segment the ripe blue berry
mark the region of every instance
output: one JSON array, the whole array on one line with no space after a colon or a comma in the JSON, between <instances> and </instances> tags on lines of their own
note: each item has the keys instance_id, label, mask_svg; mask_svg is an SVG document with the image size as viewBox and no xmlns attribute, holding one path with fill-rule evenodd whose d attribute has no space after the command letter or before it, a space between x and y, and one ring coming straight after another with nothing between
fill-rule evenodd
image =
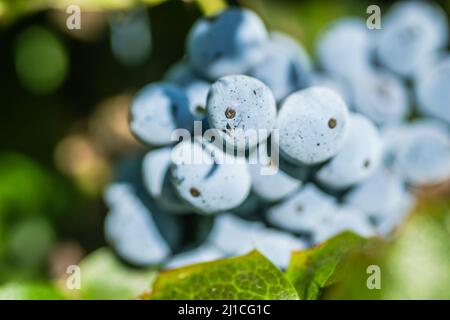
<instances>
[{"instance_id":1,"label":"ripe blue berry","mask_svg":"<svg viewBox=\"0 0 450 320\"><path fill-rule=\"evenodd\" d=\"M186 85L184 89L189 101L189 107L191 114L193 114L196 120L203 120L206 116L206 106L207 98L210 87L210 83L205 81L198 80L190 83L191 84Z\"/></svg>"},{"instance_id":2,"label":"ripe blue berry","mask_svg":"<svg viewBox=\"0 0 450 320\"><path fill-rule=\"evenodd\" d=\"M444 12L436 6L423 1L403 1L394 5L389 11L383 19L383 28L380 32L377 42L377 55L379 60L382 64L398 74L406 77L413 76L418 66L431 54L435 51L445 47L448 40L448 29L447 20Z\"/></svg>"},{"instance_id":3,"label":"ripe blue berry","mask_svg":"<svg viewBox=\"0 0 450 320\"><path fill-rule=\"evenodd\" d=\"M249 70L251 66L262 60L263 56L263 47L268 37L264 24L256 14L246 9L236 8L231 8L221 12L218 16L211 18L202 18L196 22L189 33L187 43L187 50L188 58L195 70L204 75L213 81L225 75L238 74L242 74Z\"/></svg>"},{"instance_id":4,"label":"ripe blue berry","mask_svg":"<svg viewBox=\"0 0 450 320\"><path fill-rule=\"evenodd\" d=\"M143 182L147 190L152 197L162 209L172 213L190 213L191 209L185 203L181 201L169 180L169 174L168 174L171 161L171 148L167 147L166 148L162 148L151 151L144 157L142 165Z\"/></svg>"},{"instance_id":5,"label":"ripe blue berry","mask_svg":"<svg viewBox=\"0 0 450 320\"><path fill-rule=\"evenodd\" d=\"M249 75L260 80L264 83L271 89L276 101L280 101L293 92L306 87L311 67L311 63L305 49L298 44L295 40L284 34L274 32L270 34L270 38L264 49L265 53L264 59L260 63L256 65L249 71Z\"/></svg>"},{"instance_id":6,"label":"ripe blue berry","mask_svg":"<svg viewBox=\"0 0 450 320\"><path fill-rule=\"evenodd\" d=\"M167 71L163 77L164 81L174 83L178 85L183 87L193 82L198 81L205 81L195 72L186 59L182 59L170 67Z\"/></svg>"},{"instance_id":7,"label":"ripe blue berry","mask_svg":"<svg viewBox=\"0 0 450 320\"><path fill-rule=\"evenodd\" d=\"M318 57L320 64L327 73L344 79L349 80L370 67L370 60L372 45L369 31L365 23L362 19L350 18L346 18L341 20L336 21L325 30L318 41L317 50Z\"/></svg>"},{"instance_id":8,"label":"ripe blue berry","mask_svg":"<svg viewBox=\"0 0 450 320\"><path fill-rule=\"evenodd\" d=\"M293 193L298 189L299 189L302 183L301 181L290 176L277 167L277 164L273 162L273 159L265 153L266 144L260 144L257 150L250 155L249 162L249 167L252 180L252 192L259 198L266 202L273 202L278 201L288 196ZM264 152L259 152L260 148Z\"/></svg>"},{"instance_id":9,"label":"ripe blue berry","mask_svg":"<svg viewBox=\"0 0 450 320\"><path fill-rule=\"evenodd\" d=\"M366 72L358 75L352 82L354 107L356 111L367 116L377 124L382 125L396 123L403 121L409 113L409 98L407 89L401 81L389 73L383 72Z\"/></svg>"},{"instance_id":10,"label":"ripe blue berry","mask_svg":"<svg viewBox=\"0 0 450 320\"><path fill-rule=\"evenodd\" d=\"M286 233L277 230L264 227L264 225L258 222L251 222L243 220L230 214L224 214L216 218L216 222L209 237L209 242L213 244L229 255L239 255L247 253L253 249L257 249L276 265L282 268L287 267L292 251L304 249L305 245L301 240Z\"/></svg>"},{"instance_id":11,"label":"ripe blue berry","mask_svg":"<svg viewBox=\"0 0 450 320\"><path fill-rule=\"evenodd\" d=\"M246 163L224 153L220 150L212 145L201 144L197 142L181 142L174 149L172 155L171 178L172 182L180 197L193 207L194 210L204 214L211 214L232 209L240 205L247 197L251 188L251 178Z\"/></svg>"},{"instance_id":12,"label":"ripe blue berry","mask_svg":"<svg viewBox=\"0 0 450 320\"><path fill-rule=\"evenodd\" d=\"M142 266L158 264L167 258L171 252L171 249L157 228L155 223L149 210L136 195L132 185L120 184L112 184L106 192L109 200L113 203L105 221L105 236L107 240L115 249L120 256L131 263Z\"/></svg>"},{"instance_id":13,"label":"ripe blue berry","mask_svg":"<svg viewBox=\"0 0 450 320\"><path fill-rule=\"evenodd\" d=\"M278 114L277 125L279 132L280 140L279 142L281 153L294 163L301 164L311 165L323 162L337 154L342 147L346 139L348 131L348 112L347 107L342 99L337 93L330 89L321 87L312 87L292 94L286 98Z\"/></svg>"},{"instance_id":14,"label":"ripe blue berry","mask_svg":"<svg viewBox=\"0 0 450 320\"><path fill-rule=\"evenodd\" d=\"M318 227L314 229L313 236L315 243L321 243L338 234L346 231L350 231L365 237L370 237L375 235L376 231L362 212L355 208L343 206L339 208L336 212L325 219Z\"/></svg>"},{"instance_id":15,"label":"ripe blue berry","mask_svg":"<svg viewBox=\"0 0 450 320\"><path fill-rule=\"evenodd\" d=\"M266 140L275 124L276 118L276 106L274 98L269 88L260 81L254 78L242 75L235 75L221 78L211 86L207 102L207 111L209 123L211 127L217 129L226 142L238 149L242 150L254 147L258 143Z\"/></svg>"},{"instance_id":16,"label":"ripe blue berry","mask_svg":"<svg viewBox=\"0 0 450 320\"><path fill-rule=\"evenodd\" d=\"M269 208L266 214L266 218L271 225L292 232L300 233L308 231L315 228L322 223L323 220L336 211L336 203L335 199L319 190L317 187L312 184L306 184L303 188L280 203Z\"/></svg>"},{"instance_id":17,"label":"ripe blue berry","mask_svg":"<svg viewBox=\"0 0 450 320\"><path fill-rule=\"evenodd\" d=\"M407 190L401 178L390 170L382 167L367 179L348 193L343 200L347 205L354 207L360 210L371 220L375 222L377 232L383 235L387 235L402 221L405 216L412 208L414 201L410 194Z\"/></svg>"},{"instance_id":18,"label":"ripe blue berry","mask_svg":"<svg viewBox=\"0 0 450 320\"><path fill-rule=\"evenodd\" d=\"M347 106L352 106L352 92L350 83L344 79L336 76L333 76L322 73L316 73L309 74L308 82L310 86L314 86L325 87L335 91L342 97Z\"/></svg>"},{"instance_id":19,"label":"ripe blue berry","mask_svg":"<svg viewBox=\"0 0 450 320\"><path fill-rule=\"evenodd\" d=\"M423 114L435 117L435 118L443 120L450 124L450 56L448 56L431 67L419 77L416 84L416 94L420 110Z\"/></svg>"},{"instance_id":20,"label":"ripe blue berry","mask_svg":"<svg viewBox=\"0 0 450 320\"><path fill-rule=\"evenodd\" d=\"M131 121L130 126L131 130L135 136L147 144L157 146L172 144L171 135L175 129L179 128L192 129L194 119L189 109L189 101L182 89L174 85L162 82L163 83L153 83L148 85L139 91L134 100L131 107Z\"/></svg>"},{"instance_id":21,"label":"ripe blue berry","mask_svg":"<svg viewBox=\"0 0 450 320\"><path fill-rule=\"evenodd\" d=\"M382 159L382 151L383 149L381 137L378 130L372 122L364 116L354 113L350 115L350 130L345 143L340 152L328 163L319 170L316 177L319 182L333 189L343 189L362 181L372 174L378 167Z\"/></svg>"},{"instance_id":22,"label":"ripe blue berry","mask_svg":"<svg viewBox=\"0 0 450 320\"><path fill-rule=\"evenodd\" d=\"M171 258L167 262L164 267L167 269L170 269L182 267L188 265L206 262L222 258L226 255L223 252L214 246L207 243L191 250L177 254Z\"/></svg>"},{"instance_id":23,"label":"ripe blue berry","mask_svg":"<svg viewBox=\"0 0 450 320\"><path fill-rule=\"evenodd\" d=\"M440 183L450 178L450 137L447 131L443 131L436 127L414 126L413 124L409 129L403 145L399 148L397 156L398 162L398 167L405 180L411 184L416 185L427 185Z\"/></svg>"}]
</instances>

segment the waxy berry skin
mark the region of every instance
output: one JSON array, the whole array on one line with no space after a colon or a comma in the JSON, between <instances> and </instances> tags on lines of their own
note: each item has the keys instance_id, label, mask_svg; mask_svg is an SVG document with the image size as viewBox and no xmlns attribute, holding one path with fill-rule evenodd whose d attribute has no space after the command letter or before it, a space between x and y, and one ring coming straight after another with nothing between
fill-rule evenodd
<instances>
[{"instance_id":1,"label":"waxy berry skin","mask_svg":"<svg viewBox=\"0 0 450 320\"><path fill-rule=\"evenodd\" d=\"M132 132L138 139L147 144L153 146L159 146L168 145L173 143L171 136L175 129L182 128L192 130L194 118L189 109L189 101L185 93L179 86L163 82L161 83L151 83L140 90L137 94L132 103L130 113L130 127Z\"/></svg>"},{"instance_id":2,"label":"waxy berry skin","mask_svg":"<svg viewBox=\"0 0 450 320\"><path fill-rule=\"evenodd\" d=\"M282 154L294 163L300 164L311 165L323 162L334 156L340 151L344 144L349 130L348 121L349 116L347 106L339 95L334 91L328 88L320 87L311 87L306 89L296 92L287 97L283 103L278 115L276 128L279 130L280 138L279 144Z\"/></svg>"},{"instance_id":3,"label":"waxy berry skin","mask_svg":"<svg viewBox=\"0 0 450 320\"><path fill-rule=\"evenodd\" d=\"M213 18L202 18L197 21L192 28L189 33L187 41L187 51L188 59L190 63L196 71L213 81L223 76L235 74L244 74L255 64L259 62L263 59L263 48L268 38L268 35L264 25L260 18L250 10L238 8L230 8L223 11Z\"/></svg>"},{"instance_id":4,"label":"waxy berry skin","mask_svg":"<svg viewBox=\"0 0 450 320\"><path fill-rule=\"evenodd\" d=\"M174 149L172 155L172 162L170 170L171 180L175 189L180 197L196 211L202 214L214 214L235 208L245 201L251 189L251 179L247 164L243 161L236 163L226 163L226 159L221 162L216 161L216 157L222 157L231 161L236 161L216 147L212 145L203 145L197 142L192 142L188 141L179 143Z\"/></svg>"},{"instance_id":5,"label":"waxy berry skin","mask_svg":"<svg viewBox=\"0 0 450 320\"><path fill-rule=\"evenodd\" d=\"M363 181L373 173L378 167L382 159L383 143L379 131L372 121L361 115L352 113L350 116L350 130L345 143L339 153L318 171L316 177L319 182L333 189L343 189Z\"/></svg>"},{"instance_id":6,"label":"waxy berry skin","mask_svg":"<svg viewBox=\"0 0 450 320\"><path fill-rule=\"evenodd\" d=\"M393 5L392 7L383 19L383 28L378 32L380 33L376 40L376 54L378 59L381 64L399 75L406 77L413 77L418 67L431 55L436 51L446 47L448 43L448 22L444 12L436 6L425 1L403 1Z\"/></svg>"},{"instance_id":7,"label":"waxy berry skin","mask_svg":"<svg viewBox=\"0 0 450 320\"><path fill-rule=\"evenodd\" d=\"M258 143L263 142L267 139L275 125L276 119L276 105L275 100L269 88L260 81L254 78L242 75L228 76L221 78L211 85L207 101L207 108L208 120L211 127L217 129L225 141L237 149L242 150L255 147Z\"/></svg>"}]
</instances>

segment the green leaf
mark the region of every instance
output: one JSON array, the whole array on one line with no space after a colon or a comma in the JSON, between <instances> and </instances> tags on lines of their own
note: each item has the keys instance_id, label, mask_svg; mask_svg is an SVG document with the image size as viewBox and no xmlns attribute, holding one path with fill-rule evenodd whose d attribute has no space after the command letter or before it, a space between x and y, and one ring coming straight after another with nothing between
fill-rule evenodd
<instances>
[{"instance_id":1,"label":"green leaf","mask_svg":"<svg viewBox=\"0 0 450 320\"><path fill-rule=\"evenodd\" d=\"M253 251L246 255L189 266L160 273L153 286L153 292L148 296L142 298L179 300L186 299L214 300L225 299L243 299L247 300L256 299L277 299L284 300L299 299L295 289L278 268L257 251Z\"/></svg>"},{"instance_id":2,"label":"green leaf","mask_svg":"<svg viewBox=\"0 0 450 320\"><path fill-rule=\"evenodd\" d=\"M227 4L225 0L196 0L197 3L204 15L210 16L216 14L227 7Z\"/></svg>"},{"instance_id":3,"label":"green leaf","mask_svg":"<svg viewBox=\"0 0 450 320\"><path fill-rule=\"evenodd\" d=\"M367 241L351 232L345 232L316 247L293 253L286 275L288 279L292 282L296 289L300 298L311 300L316 299L320 296L322 289L331 284L335 283L338 269L340 264L348 253L362 247Z\"/></svg>"},{"instance_id":4,"label":"green leaf","mask_svg":"<svg viewBox=\"0 0 450 320\"><path fill-rule=\"evenodd\" d=\"M76 5L80 7L82 11L118 10L122 10L131 8L140 5L154 6L168 0L55 0L0 0L0 19L9 23L25 15L48 9L55 9L64 11L71 5Z\"/></svg>"},{"instance_id":5,"label":"green leaf","mask_svg":"<svg viewBox=\"0 0 450 320\"><path fill-rule=\"evenodd\" d=\"M51 284L41 283L8 283L0 287L0 300L59 300L64 299L63 295L53 286Z\"/></svg>"},{"instance_id":6,"label":"green leaf","mask_svg":"<svg viewBox=\"0 0 450 320\"><path fill-rule=\"evenodd\" d=\"M66 292L70 298L81 299L135 299L139 294L150 286L154 278L155 271L151 270L139 270L127 267L120 263L111 250L105 248L101 248L88 255L80 264L81 281L80 290L71 290ZM65 278L61 283L64 288L65 282Z\"/></svg>"}]
</instances>

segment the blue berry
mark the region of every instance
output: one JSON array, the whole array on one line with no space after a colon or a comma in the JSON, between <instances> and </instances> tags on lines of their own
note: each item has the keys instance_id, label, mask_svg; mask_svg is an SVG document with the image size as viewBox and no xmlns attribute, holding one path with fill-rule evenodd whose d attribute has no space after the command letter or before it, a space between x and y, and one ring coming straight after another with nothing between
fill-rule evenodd
<instances>
[{"instance_id":1,"label":"blue berry","mask_svg":"<svg viewBox=\"0 0 450 320\"><path fill-rule=\"evenodd\" d=\"M171 161L171 148L167 147L150 151L143 159L142 168L143 169L142 176L144 185L151 196L163 210L173 213L190 213L191 209L185 203L181 201L169 180L169 169Z\"/></svg>"},{"instance_id":2,"label":"blue berry","mask_svg":"<svg viewBox=\"0 0 450 320\"><path fill-rule=\"evenodd\" d=\"M313 237L315 243L321 243L345 231L350 231L365 237L370 237L376 235L376 231L362 212L357 209L351 207L341 206L336 212L325 219L318 227L314 229Z\"/></svg>"},{"instance_id":3,"label":"blue berry","mask_svg":"<svg viewBox=\"0 0 450 320\"><path fill-rule=\"evenodd\" d=\"M266 140L275 124L276 118L276 106L274 98L269 88L260 81L254 78L242 75L235 75L221 78L211 86L207 102L207 113L210 126L218 130L226 142L238 149L242 150L252 148L258 143Z\"/></svg>"},{"instance_id":4,"label":"blue berry","mask_svg":"<svg viewBox=\"0 0 450 320\"><path fill-rule=\"evenodd\" d=\"M105 236L107 240L116 250L121 257L133 264L142 266L158 264L164 261L171 254L171 249L159 231L152 217L151 213L141 200L136 196L135 191L131 185L123 184L112 184L106 192L110 203L113 203L105 221Z\"/></svg>"},{"instance_id":5,"label":"blue berry","mask_svg":"<svg viewBox=\"0 0 450 320\"><path fill-rule=\"evenodd\" d=\"M176 63L167 71L163 77L164 81L174 83L178 85L183 87L193 82L200 81L206 81L195 72L186 59L182 59Z\"/></svg>"},{"instance_id":6,"label":"blue berry","mask_svg":"<svg viewBox=\"0 0 450 320\"><path fill-rule=\"evenodd\" d=\"M417 126L411 125L408 131L404 142L398 151L397 155L398 163L398 167L405 180L411 184L416 185L428 185L440 183L450 178L450 138L448 131L444 131L434 126Z\"/></svg>"},{"instance_id":7,"label":"blue berry","mask_svg":"<svg viewBox=\"0 0 450 320\"><path fill-rule=\"evenodd\" d=\"M250 191L251 185L251 178L247 166L244 161L239 161L231 156L224 153L220 150L212 145L203 145L197 142L181 142L174 149L172 155L171 178L172 182L180 197L190 204L192 208L200 213L207 214L211 214L232 209L240 205L247 197ZM223 159L219 161L216 159Z\"/></svg>"},{"instance_id":8,"label":"blue berry","mask_svg":"<svg viewBox=\"0 0 450 320\"><path fill-rule=\"evenodd\" d=\"M325 71L330 74L348 80L350 80L358 74L370 68L370 62L372 46L371 41L370 34L365 23L362 19L352 18L344 18L333 23L324 31L318 41L317 48L318 57L320 64Z\"/></svg>"},{"instance_id":9,"label":"blue berry","mask_svg":"<svg viewBox=\"0 0 450 320\"><path fill-rule=\"evenodd\" d=\"M279 142L281 153L294 163L301 164L311 165L323 162L336 155L343 146L347 136L348 130L348 112L347 107L341 97L334 91L330 89L321 87L312 87L294 93L287 97L283 103L278 115L277 124L277 129L279 129Z\"/></svg>"},{"instance_id":10,"label":"blue berry","mask_svg":"<svg viewBox=\"0 0 450 320\"><path fill-rule=\"evenodd\" d=\"M206 262L219 259L224 257L225 255L221 250L210 244L207 243L199 247L188 251L177 254L168 260L164 267L167 269L170 269L182 267L188 265Z\"/></svg>"},{"instance_id":11,"label":"blue berry","mask_svg":"<svg viewBox=\"0 0 450 320\"><path fill-rule=\"evenodd\" d=\"M383 146L381 137L377 128L370 120L363 116L358 114L350 114L350 129L349 134L343 147L339 153L324 166L319 170L316 176L318 181L323 184L334 189L343 189L362 181L372 174L378 167L382 159Z\"/></svg>"},{"instance_id":12,"label":"blue berry","mask_svg":"<svg viewBox=\"0 0 450 320\"><path fill-rule=\"evenodd\" d=\"M309 75L308 82L310 86L314 86L325 87L335 91L342 97L347 106L352 106L353 102L352 101L352 92L350 83L346 80L339 77L316 72Z\"/></svg>"},{"instance_id":13,"label":"blue berry","mask_svg":"<svg viewBox=\"0 0 450 320\"><path fill-rule=\"evenodd\" d=\"M352 82L354 107L356 111L367 116L377 124L382 125L396 123L403 121L409 113L409 98L407 89L401 81L389 73L372 71L360 74Z\"/></svg>"},{"instance_id":14,"label":"blue berry","mask_svg":"<svg viewBox=\"0 0 450 320\"><path fill-rule=\"evenodd\" d=\"M387 235L393 231L395 227L399 224L410 211L414 204L414 199L407 190L401 178L391 170L381 167L379 170L361 184L357 186L346 195L343 200L347 205L357 208L363 212L365 216L375 223L375 227L378 233L382 235Z\"/></svg>"},{"instance_id":15,"label":"blue berry","mask_svg":"<svg viewBox=\"0 0 450 320\"><path fill-rule=\"evenodd\" d=\"M249 160L249 167L252 180L252 192L259 198L266 202L273 202L278 201L290 195L300 188L302 183L301 181L290 176L278 168L277 165L270 156L269 157L265 151L267 147L266 144L261 144L256 151L251 154ZM259 152L260 149L264 152Z\"/></svg>"},{"instance_id":16,"label":"blue berry","mask_svg":"<svg viewBox=\"0 0 450 320\"><path fill-rule=\"evenodd\" d=\"M189 102L189 107L190 111L194 116L196 120L203 120L206 116L206 106L207 98L210 87L210 83L205 81L198 80L192 82L185 86L185 92L188 98Z\"/></svg>"},{"instance_id":17,"label":"blue berry","mask_svg":"<svg viewBox=\"0 0 450 320\"><path fill-rule=\"evenodd\" d=\"M202 18L196 22L189 33L187 43L187 52L189 60L195 70L204 75L213 81L225 75L237 74L241 74L247 71L255 64L262 60L263 56L263 47L267 40L268 36L264 24L256 14L246 9L236 8L231 8L221 12L220 14L212 18Z\"/></svg>"},{"instance_id":18,"label":"blue berry","mask_svg":"<svg viewBox=\"0 0 450 320\"><path fill-rule=\"evenodd\" d=\"M383 19L383 28L380 32L377 42L377 55L380 62L391 70L400 75L408 77L413 76L417 68L422 62L425 59L435 51L445 47L448 40L448 26L445 14L439 7L424 1L402 1L392 6L392 7Z\"/></svg>"},{"instance_id":19,"label":"blue berry","mask_svg":"<svg viewBox=\"0 0 450 320\"><path fill-rule=\"evenodd\" d=\"M213 244L229 255L239 255L247 253L252 250L257 249L276 265L282 268L286 268L289 262L292 252L303 249L305 245L301 240L289 234L277 230L264 227L264 225L258 222L251 222L243 220L230 214L225 214L218 217L209 238L209 242Z\"/></svg>"},{"instance_id":20,"label":"blue berry","mask_svg":"<svg viewBox=\"0 0 450 320\"><path fill-rule=\"evenodd\" d=\"M440 60L437 64L432 66L418 78L416 85L416 94L420 110L423 114L435 117L435 118L443 120L450 124L450 56L445 57L447 58Z\"/></svg>"},{"instance_id":21,"label":"blue berry","mask_svg":"<svg viewBox=\"0 0 450 320\"><path fill-rule=\"evenodd\" d=\"M271 32L269 41L264 48L265 52L264 58L260 63L256 65L249 71L249 75L262 81L271 89L276 100L280 101L293 92L306 87L311 67L311 63L305 49L299 45L296 41L288 36L281 33L277 33Z\"/></svg>"},{"instance_id":22,"label":"blue berry","mask_svg":"<svg viewBox=\"0 0 450 320\"><path fill-rule=\"evenodd\" d=\"M335 212L337 205L335 199L319 190L314 184L306 184L303 188L280 203L273 206L267 210L266 218L271 225L292 232L300 233L308 231L315 228L322 223L322 221Z\"/></svg>"},{"instance_id":23,"label":"blue berry","mask_svg":"<svg viewBox=\"0 0 450 320\"><path fill-rule=\"evenodd\" d=\"M171 136L174 130L179 128L192 129L194 119L189 109L189 101L182 89L174 85L163 82L161 83L153 83L148 85L139 91L134 100L131 107L131 119L130 126L131 130L135 136L145 143L156 146L167 145L173 143Z\"/></svg>"}]
</instances>

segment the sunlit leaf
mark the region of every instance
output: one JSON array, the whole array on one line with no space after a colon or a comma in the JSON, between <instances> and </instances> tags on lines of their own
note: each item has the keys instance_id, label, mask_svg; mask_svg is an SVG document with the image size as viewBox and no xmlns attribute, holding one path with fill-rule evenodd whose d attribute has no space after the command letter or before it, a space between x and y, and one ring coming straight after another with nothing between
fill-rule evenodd
<instances>
[{"instance_id":1,"label":"sunlit leaf","mask_svg":"<svg viewBox=\"0 0 450 320\"><path fill-rule=\"evenodd\" d=\"M285 300L298 299L295 289L278 268L274 266L271 262L257 251L253 251L247 255L198 264L168 271L162 272L154 282L152 294L143 298L156 299L207 299L211 300L228 299L278 299Z\"/></svg>"},{"instance_id":2,"label":"sunlit leaf","mask_svg":"<svg viewBox=\"0 0 450 320\"><path fill-rule=\"evenodd\" d=\"M342 260L350 251L362 247L366 240L350 232L345 232L331 239L316 247L301 251L294 252L292 256L291 261L286 274L288 279L293 283L301 299L317 299L320 295L323 288L333 283L339 266Z\"/></svg>"}]
</instances>

